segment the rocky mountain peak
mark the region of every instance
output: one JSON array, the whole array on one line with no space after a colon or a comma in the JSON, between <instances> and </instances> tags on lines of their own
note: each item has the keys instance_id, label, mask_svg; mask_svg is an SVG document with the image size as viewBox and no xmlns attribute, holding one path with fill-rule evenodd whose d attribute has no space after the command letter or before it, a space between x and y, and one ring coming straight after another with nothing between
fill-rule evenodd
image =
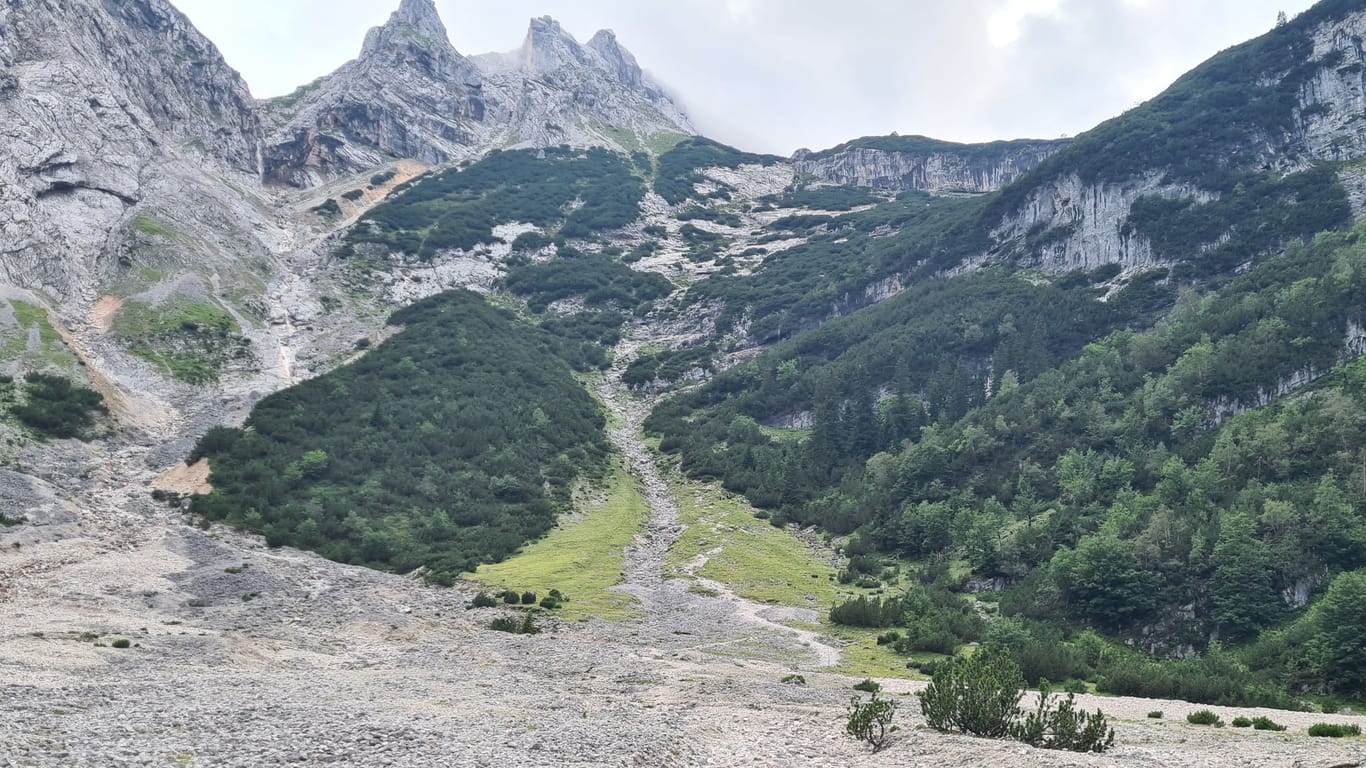
<instances>
[{"instance_id":1,"label":"rocky mountain peak","mask_svg":"<svg viewBox=\"0 0 1366 768\"><path fill-rule=\"evenodd\" d=\"M588 42L587 47L598 54L610 74L627 86L633 88L640 88L643 83L643 73L633 55L618 43L615 33L609 29L598 30Z\"/></svg>"},{"instance_id":2,"label":"rocky mountain peak","mask_svg":"<svg viewBox=\"0 0 1366 768\"><path fill-rule=\"evenodd\" d=\"M402 0L401 4L384 25L370 29L365 40L358 62L374 62L384 67L415 66L428 76L477 82L473 66L449 42L448 34L432 0Z\"/></svg>"},{"instance_id":3,"label":"rocky mountain peak","mask_svg":"<svg viewBox=\"0 0 1366 768\"><path fill-rule=\"evenodd\" d=\"M433 0L402 0L399 7L392 15L387 25L404 24L418 31L437 36L443 39L447 38L447 31L440 17Z\"/></svg>"},{"instance_id":4,"label":"rocky mountain peak","mask_svg":"<svg viewBox=\"0 0 1366 768\"><path fill-rule=\"evenodd\" d=\"M521 71L534 76L553 72L566 65L591 63L585 50L556 20L548 16L531 19L526 38L520 52Z\"/></svg>"}]
</instances>

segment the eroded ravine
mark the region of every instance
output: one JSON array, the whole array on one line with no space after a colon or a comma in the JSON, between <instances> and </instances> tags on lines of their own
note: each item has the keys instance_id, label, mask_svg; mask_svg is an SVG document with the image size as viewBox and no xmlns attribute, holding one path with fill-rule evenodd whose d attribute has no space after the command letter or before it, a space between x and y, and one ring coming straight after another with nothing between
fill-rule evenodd
<instances>
[{"instance_id":1,"label":"eroded ravine","mask_svg":"<svg viewBox=\"0 0 1366 768\"><path fill-rule=\"evenodd\" d=\"M693 646L700 651L713 646L741 644L755 637L756 630L786 636L815 656L814 668L836 666L842 654L812 630L788 626L765 616L776 608L738 596L727 584L698 575L714 551L699 556L681 570L689 578L668 578L669 553L684 531L674 493L659 471L654 453L645 445L641 437L643 423L653 404L653 398L634 397L620 378L644 344L661 345L671 341L649 325L637 326L617 347L614 364L594 387L613 418L609 422L609 437L620 452L629 471L639 482L650 513L642 531L624 554L622 583L616 589L634 596L643 607L645 624L653 635L693 633L685 628L699 616L716 614L719 605L726 635L740 635L732 639ZM704 590L688 589L695 584Z\"/></svg>"}]
</instances>

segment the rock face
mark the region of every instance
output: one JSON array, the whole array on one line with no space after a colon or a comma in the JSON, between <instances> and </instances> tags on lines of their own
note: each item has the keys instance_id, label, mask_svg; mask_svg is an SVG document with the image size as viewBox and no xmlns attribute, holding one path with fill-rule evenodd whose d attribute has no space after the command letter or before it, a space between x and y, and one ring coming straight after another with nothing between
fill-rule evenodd
<instances>
[{"instance_id":1,"label":"rock face","mask_svg":"<svg viewBox=\"0 0 1366 768\"><path fill-rule=\"evenodd\" d=\"M1313 52L1310 60L1324 64L1301 88L1297 107L1295 143L1311 158L1323 160L1344 160L1366 156L1366 121L1361 120L1366 111L1366 53L1363 49L1362 35L1366 28L1366 10L1347 15L1339 21L1318 26L1312 33Z\"/></svg>"},{"instance_id":2,"label":"rock face","mask_svg":"<svg viewBox=\"0 0 1366 768\"><path fill-rule=\"evenodd\" d=\"M1158 260L1147 240L1125 227L1132 204L1141 197L1150 196L1206 202L1217 198L1219 193L1169 178L1163 168L1153 167L1126 178L1104 177L1086 183L1074 172L1057 173L1035 185L1022 201L1005 214L992 233L998 244L993 253L1009 255L1041 268L1063 271L1113 262L1130 269L1152 265ZM1366 157L1366 56L1361 39L1366 32L1366 11L1358 11L1306 25L1301 42L1305 57L1292 70L1263 73L1260 85L1275 88L1278 82L1297 76L1297 69L1309 71L1294 96L1284 128L1253 130L1242 146L1224 147L1230 171L1304 171L1316 161L1347 161ZM1338 171L1357 215L1366 209L1366 198L1360 173L1349 166Z\"/></svg>"},{"instance_id":3,"label":"rock face","mask_svg":"<svg viewBox=\"0 0 1366 768\"><path fill-rule=\"evenodd\" d=\"M1167 183L1159 172L1150 174L1116 183L1085 183L1075 174L1068 174L1039 189L1024 205L1007 216L992 234L998 242L1020 243L1029 241L1032 234L1037 244L1029 251L1031 265L1057 272L1091 268L1115 262L1128 270L1155 266L1159 260L1147 238L1124 228L1131 208L1140 197L1159 197L1169 199L1191 199L1201 204L1216 199L1217 195L1190 184Z\"/></svg>"},{"instance_id":4,"label":"rock face","mask_svg":"<svg viewBox=\"0 0 1366 768\"><path fill-rule=\"evenodd\" d=\"M550 17L533 19L523 46L515 52L466 58L452 46L431 0L405 0L386 24L369 32L359 58L288 96L263 102L268 125L267 177L271 181L306 187L392 159L410 158L432 165L476 155L492 146L606 145L625 150L638 149L647 137L660 132L693 133L687 117L658 84L654 83L608 30L597 33L587 46L579 44Z\"/></svg>"},{"instance_id":5,"label":"rock face","mask_svg":"<svg viewBox=\"0 0 1366 768\"><path fill-rule=\"evenodd\" d=\"M224 178L251 179L260 172L261 131L255 105L239 75L227 66L214 46L165 0L33 0L0 8L0 140L6 150L0 154L0 279L13 285L41 289L60 297L71 296L108 274L125 243L125 227L137 210L154 209L163 203L186 209L184 199L211 199Z\"/></svg>"},{"instance_id":6,"label":"rock face","mask_svg":"<svg viewBox=\"0 0 1366 768\"><path fill-rule=\"evenodd\" d=\"M369 30L359 57L332 74L296 90L293 94L263 102L265 117L270 124L266 169L269 180L310 187L334 175L377 166L388 159L407 158L433 165L469 154L485 117L482 78L475 64L455 50L431 0L405 0L384 26Z\"/></svg>"},{"instance_id":7,"label":"rock face","mask_svg":"<svg viewBox=\"0 0 1366 768\"><path fill-rule=\"evenodd\" d=\"M476 59L484 70L495 115L491 128L500 143L516 146L603 145L629 152L643 147L649 136L660 133L695 133L687 116L663 89L643 72L629 51L620 46L611 30L598 31L587 45L581 45L552 18L533 19L522 47L512 53L483 55Z\"/></svg>"},{"instance_id":8,"label":"rock face","mask_svg":"<svg viewBox=\"0 0 1366 768\"><path fill-rule=\"evenodd\" d=\"M820 153L797 152L792 159L796 172L834 183L896 191L923 191L935 194L992 192L1010 183L1068 145L1068 140L1042 141L1025 140L972 145L939 141L918 136L864 138Z\"/></svg>"}]
</instances>

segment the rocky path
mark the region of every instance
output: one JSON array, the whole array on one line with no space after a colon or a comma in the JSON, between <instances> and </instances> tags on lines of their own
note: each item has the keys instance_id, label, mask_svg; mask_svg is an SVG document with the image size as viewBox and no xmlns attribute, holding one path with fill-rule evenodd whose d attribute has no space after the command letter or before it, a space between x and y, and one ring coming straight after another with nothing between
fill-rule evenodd
<instances>
[{"instance_id":1,"label":"rocky path","mask_svg":"<svg viewBox=\"0 0 1366 768\"><path fill-rule=\"evenodd\" d=\"M760 655L773 656L775 637L788 639L778 647L796 645L776 654L794 668L823 668L839 664L840 650L822 641L815 631L787 626L769 617L782 610L740 597L726 584L697 575L717 549L688 563L682 571L690 578L667 578L669 552L684 531L674 493L661 475L653 453L641 440L643 422L653 403L648 399L633 396L621 382L621 375L646 343L659 345L674 341L643 325L618 345L613 366L596 384L597 393L613 417L609 430L610 439L621 453L630 473L639 481L651 513L644 529L625 554L623 583L617 588L641 601L649 634L659 639L670 634L707 637L707 643L691 646L699 650L744 646L752 642L767 647ZM755 634L767 635L761 641ZM703 590L688 589L699 585Z\"/></svg>"}]
</instances>

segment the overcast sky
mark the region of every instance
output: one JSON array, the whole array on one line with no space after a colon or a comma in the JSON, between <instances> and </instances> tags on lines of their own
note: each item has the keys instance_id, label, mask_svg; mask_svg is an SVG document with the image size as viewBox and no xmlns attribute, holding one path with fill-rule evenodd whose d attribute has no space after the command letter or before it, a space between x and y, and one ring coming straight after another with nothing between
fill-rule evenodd
<instances>
[{"instance_id":1,"label":"overcast sky","mask_svg":"<svg viewBox=\"0 0 1366 768\"><path fill-rule=\"evenodd\" d=\"M858 136L895 132L962 141L1074 135L1154 95L1181 74L1215 52L1271 29L1279 9L1293 15L1313 4L1309 0L436 0L455 47L464 54L512 50L521 44L530 16L551 15L583 43L599 28L611 28L644 68L677 93L702 133L746 149L786 154L799 147L824 148ZM332 70L357 54L367 28L383 23L399 0L173 0L218 46L259 97L277 96Z\"/></svg>"}]
</instances>

